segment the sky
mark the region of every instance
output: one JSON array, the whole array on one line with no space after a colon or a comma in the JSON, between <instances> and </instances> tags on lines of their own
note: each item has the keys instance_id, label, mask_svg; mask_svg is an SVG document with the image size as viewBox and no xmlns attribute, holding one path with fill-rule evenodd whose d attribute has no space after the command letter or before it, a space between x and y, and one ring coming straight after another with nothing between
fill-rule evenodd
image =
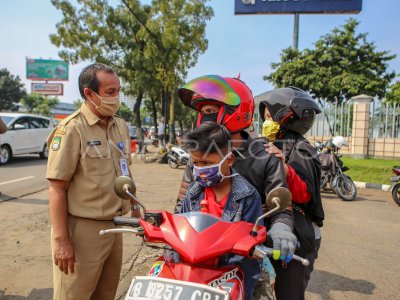
<instances>
[{"instance_id":1,"label":"sky","mask_svg":"<svg viewBox=\"0 0 400 300\"><path fill-rule=\"evenodd\" d=\"M271 72L271 63L280 61L280 52L293 44L293 15L234 15L234 0L213 0L208 3L214 10L214 17L207 24L206 34L209 43L207 51L199 57L197 64L188 71L187 81L198 76L209 74L215 74L233 77L240 73L241 79L249 85L255 96L273 88L272 84L263 80L263 76ZM28 92L31 92L31 81L26 79L25 58L59 59L58 54L59 49L50 42L49 35L56 32L56 24L62 20L62 13L54 8L49 0L0 0L0 68L6 68L14 75L18 75L22 80ZM358 28L359 32L368 33L367 41L375 42L378 51L387 50L399 56L390 62L388 70L400 73L400 40L398 36L400 29L400 20L398 16L400 9L400 0L364 0L362 12L358 14L332 15L300 15L299 49L312 48L315 42L334 28L344 24L347 18L353 17L361 22ZM68 82L64 82L64 95L58 98L63 102L72 102L80 98L77 81L81 69L91 62L87 61L74 65L70 65ZM112 0L114 4L120 0Z\"/></svg>"}]
</instances>

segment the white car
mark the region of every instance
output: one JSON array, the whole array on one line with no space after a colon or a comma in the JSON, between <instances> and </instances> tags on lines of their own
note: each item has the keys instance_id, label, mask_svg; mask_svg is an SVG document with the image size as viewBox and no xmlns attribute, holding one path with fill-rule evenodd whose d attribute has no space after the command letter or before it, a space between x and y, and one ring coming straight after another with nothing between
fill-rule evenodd
<instances>
[{"instance_id":1,"label":"white car","mask_svg":"<svg viewBox=\"0 0 400 300\"><path fill-rule=\"evenodd\" d=\"M54 123L50 118L34 115L18 113L0 113L0 116L8 128L8 131L0 136L1 151L0 154L0 165L8 163L14 155L37 153L41 158L44 159L48 157L47 138L53 129L54 127Z\"/></svg>"}]
</instances>

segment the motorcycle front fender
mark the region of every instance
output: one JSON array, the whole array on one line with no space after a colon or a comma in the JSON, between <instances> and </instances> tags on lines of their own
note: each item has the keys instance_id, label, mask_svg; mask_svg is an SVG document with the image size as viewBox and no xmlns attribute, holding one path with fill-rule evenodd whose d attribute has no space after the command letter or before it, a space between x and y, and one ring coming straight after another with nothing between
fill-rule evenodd
<instances>
[{"instance_id":1,"label":"motorcycle front fender","mask_svg":"<svg viewBox=\"0 0 400 300\"><path fill-rule=\"evenodd\" d=\"M177 161L177 159L173 154L169 153L168 153L167 157L169 158L175 162Z\"/></svg>"},{"instance_id":2,"label":"motorcycle front fender","mask_svg":"<svg viewBox=\"0 0 400 300\"><path fill-rule=\"evenodd\" d=\"M389 190L390 194L392 192L395 186L399 184L400 186L400 183L398 182L393 182L390 187Z\"/></svg>"},{"instance_id":3,"label":"motorcycle front fender","mask_svg":"<svg viewBox=\"0 0 400 300\"><path fill-rule=\"evenodd\" d=\"M343 177L347 179L352 181L350 176L349 176L345 174L339 174L335 176L332 182L332 188L336 187L337 183L339 179L339 178L343 178Z\"/></svg>"}]
</instances>

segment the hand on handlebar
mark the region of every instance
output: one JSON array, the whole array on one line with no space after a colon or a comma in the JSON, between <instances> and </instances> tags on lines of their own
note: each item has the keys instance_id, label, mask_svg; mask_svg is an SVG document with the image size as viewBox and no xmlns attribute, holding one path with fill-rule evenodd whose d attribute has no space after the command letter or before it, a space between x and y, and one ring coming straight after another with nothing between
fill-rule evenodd
<instances>
[{"instance_id":1,"label":"hand on handlebar","mask_svg":"<svg viewBox=\"0 0 400 300\"><path fill-rule=\"evenodd\" d=\"M274 250L272 256L274 260L281 259L288 263L292 260L294 253L295 249L295 245L297 245L297 238L293 233L291 229L287 224L281 222L277 222L273 224L268 232L268 238L272 241Z\"/></svg>"},{"instance_id":2,"label":"hand on handlebar","mask_svg":"<svg viewBox=\"0 0 400 300\"><path fill-rule=\"evenodd\" d=\"M59 267L60 271L65 273L66 274L70 273L74 273L74 263L76 262L74 250L70 241L68 240L64 240L66 241L54 241L54 246L53 253L54 263Z\"/></svg>"}]
</instances>

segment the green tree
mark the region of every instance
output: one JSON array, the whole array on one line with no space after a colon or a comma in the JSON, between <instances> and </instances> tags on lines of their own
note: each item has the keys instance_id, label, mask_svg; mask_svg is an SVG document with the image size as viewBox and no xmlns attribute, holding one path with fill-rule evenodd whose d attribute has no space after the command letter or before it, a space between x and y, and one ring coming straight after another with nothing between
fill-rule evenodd
<instances>
[{"instance_id":1,"label":"green tree","mask_svg":"<svg viewBox=\"0 0 400 300\"><path fill-rule=\"evenodd\" d=\"M390 86L390 91L387 93L386 98L386 102L392 104L397 103L395 104L399 104L400 102L400 81L397 81L397 82Z\"/></svg>"},{"instance_id":2,"label":"green tree","mask_svg":"<svg viewBox=\"0 0 400 300\"><path fill-rule=\"evenodd\" d=\"M34 113L46 116L51 116L51 109L59 103L59 99L55 97L47 97L43 95L36 93L26 94L23 98L22 96L21 102L29 113Z\"/></svg>"},{"instance_id":3,"label":"green tree","mask_svg":"<svg viewBox=\"0 0 400 300\"><path fill-rule=\"evenodd\" d=\"M119 111L116 113L121 117L127 122L131 123L133 118L133 114L132 110L127 107L125 103L122 102L120 106Z\"/></svg>"},{"instance_id":4,"label":"green tree","mask_svg":"<svg viewBox=\"0 0 400 300\"><path fill-rule=\"evenodd\" d=\"M213 17L213 12L211 8L205 6L206 0L197 1L175 0L163 0L159 1L153 1L151 13L151 18L148 18L147 27L159 35L162 39L149 39L150 45L146 49L145 55L155 58L158 65L156 77L161 81L165 93L169 95L169 104L170 114L169 121L170 125L171 139L174 140L175 108L176 88L186 76L188 68L194 66L200 54L204 53L208 46L208 42L205 36L206 21Z\"/></svg>"},{"instance_id":5,"label":"green tree","mask_svg":"<svg viewBox=\"0 0 400 300\"><path fill-rule=\"evenodd\" d=\"M22 96L21 102L28 113L33 113L38 105L42 102L44 102L45 96L37 93L30 93L32 94L28 94L23 97Z\"/></svg>"},{"instance_id":6,"label":"green tree","mask_svg":"<svg viewBox=\"0 0 400 300\"><path fill-rule=\"evenodd\" d=\"M74 7L68 0L52 0L52 4L63 13L63 20L57 24L57 33L50 36L51 42L62 49L58 55L64 59L74 63L85 60L92 60L113 66L128 86L124 90L125 94L135 96L137 100L134 107L135 117L135 126L141 127L140 109L141 103L147 92L161 86L170 92L176 89L177 77L185 75L188 68L194 65L199 54L205 51L207 44L205 37L205 23L212 15L212 9L205 6L206 0L168 0L152 1L151 5L142 5L136 0L121 0L122 4L113 7L105 0L82 0L78 2L78 7Z\"/></svg>"},{"instance_id":7,"label":"green tree","mask_svg":"<svg viewBox=\"0 0 400 300\"><path fill-rule=\"evenodd\" d=\"M161 94L155 93L157 94L153 95L149 94L149 95L144 101L144 107L143 111L146 116L149 115L151 119L150 120L150 124L148 125L156 126L156 130L158 126L157 122L159 114L160 116L161 110Z\"/></svg>"},{"instance_id":8,"label":"green tree","mask_svg":"<svg viewBox=\"0 0 400 300\"><path fill-rule=\"evenodd\" d=\"M183 105L180 101L176 101L175 106L175 111L176 119L178 123L181 130L185 129L189 130L193 129L194 126L197 119L198 113L194 110Z\"/></svg>"},{"instance_id":9,"label":"green tree","mask_svg":"<svg viewBox=\"0 0 400 300\"><path fill-rule=\"evenodd\" d=\"M395 76L394 72L387 71L389 61L396 57L387 51L377 51L375 42L367 42L367 33L355 33L359 22L350 18L344 25L334 29L329 33L318 40L313 49L306 49L302 51L297 51L292 48L283 50L280 62L271 64L273 72L263 78L274 83L277 87L290 86L295 86L311 92L316 98L339 103L360 94L366 94L373 96L384 97L388 85Z\"/></svg>"},{"instance_id":10,"label":"green tree","mask_svg":"<svg viewBox=\"0 0 400 300\"><path fill-rule=\"evenodd\" d=\"M20 76L14 76L5 68L2 69L0 69L0 110L12 110L16 109L15 103L19 102L22 97L26 95L26 91L25 90L24 85L19 77Z\"/></svg>"},{"instance_id":11,"label":"green tree","mask_svg":"<svg viewBox=\"0 0 400 300\"><path fill-rule=\"evenodd\" d=\"M56 106L60 102L58 98L56 97L46 97L36 108L34 111L36 113L42 115L51 117L52 116L51 111L52 108Z\"/></svg>"},{"instance_id":12,"label":"green tree","mask_svg":"<svg viewBox=\"0 0 400 300\"><path fill-rule=\"evenodd\" d=\"M76 110L80 109L81 106L83 102L82 99L78 99L73 102L74 107Z\"/></svg>"}]
</instances>

